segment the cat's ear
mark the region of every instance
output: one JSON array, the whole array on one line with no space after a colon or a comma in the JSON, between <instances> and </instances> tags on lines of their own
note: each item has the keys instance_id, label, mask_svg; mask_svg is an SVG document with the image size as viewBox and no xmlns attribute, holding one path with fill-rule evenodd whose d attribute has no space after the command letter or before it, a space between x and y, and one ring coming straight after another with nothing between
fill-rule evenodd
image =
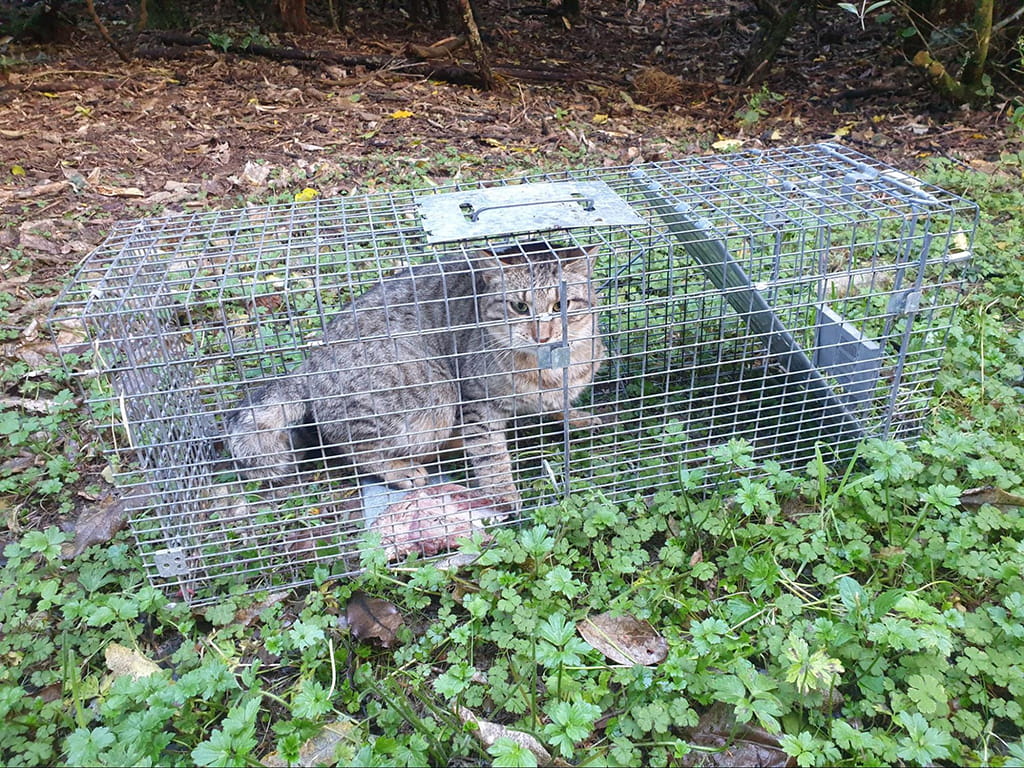
<instances>
[{"instance_id":1,"label":"cat's ear","mask_svg":"<svg viewBox=\"0 0 1024 768\"><path fill-rule=\"evenodd\" d=\"M473 258L474 268L489 285L502 285L504 281L504 271L519 264L515 257L518 254L498 254L492 251L482 249L477 251Z\"/></svg>"},{"instance_id":2,"label":"cat's ear","mask_svg":"<svg viewBox=\"0 0 1024 768\"><path fill-rule=\"evenodd\" d=\"M562 264L562 269L563 273L575 275L586 279L590 279L593 273L594 263L600 246L596 245L586 249L578 249L578 255L571 258Z\"/></svg>"}]
</instances>

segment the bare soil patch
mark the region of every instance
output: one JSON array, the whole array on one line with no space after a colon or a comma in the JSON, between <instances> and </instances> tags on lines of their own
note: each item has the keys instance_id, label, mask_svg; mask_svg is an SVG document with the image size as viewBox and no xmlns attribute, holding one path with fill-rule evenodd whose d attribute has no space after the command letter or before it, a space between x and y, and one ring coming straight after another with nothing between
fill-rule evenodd
<instances>
[{"instance_id":1,"label":"bare soil patch","mask_svg":"<svg viewBox=\"0 0 1024 768\"><path fill-rule=\"evenodd\" d=\"M48 48L14 47L11 53L35 64L13 67L0 91L0 158L3 162L2 209L9 221L30 224L4 236L4 247L23 247L43 280L60 272L96 243L115 218L195 205L234 206L266 185L283 193L311 186L325 196L349 193L387 182L389 166L411 164L419 175L441 182L464 173L495 175L525 169L532 154L562 153L573 165L625 163L706 151L715 138L740 138L747 147L840 140L912 170L925 158L943 154L968 161L993 158L1006 145L1001 112L952 110L939 105L899 52L885 44L889 31L860 25L834 11L803 20L761 87L731 86L732 73L749 46L757 19L746 5L671 0L627 11L622 3L598 0L585 3L585 16L574 23L502 2L480 3L480 19L495 66L550 73L555 79L544 83L507 77L493 93L407 74L406 44L426 44L453 31L412 24L396 10L352 10L342 33L319 27L317 34L299 38L265 37L267 44L310 51L393 57L393 64L380 69L226 53L212 47L164 47L173 58L120 61L84 18L67 44ZM271 167L266 179L251 169L254 162ZM468 61L463 47L450 62ZM49 244L23 237L35 233Z\"/></svg>"}]
</instances>

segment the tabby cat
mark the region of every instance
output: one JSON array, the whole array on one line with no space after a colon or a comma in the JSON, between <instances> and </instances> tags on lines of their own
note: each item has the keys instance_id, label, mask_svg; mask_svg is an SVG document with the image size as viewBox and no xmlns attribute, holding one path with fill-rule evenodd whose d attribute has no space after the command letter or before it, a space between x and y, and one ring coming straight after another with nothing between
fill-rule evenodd
<instances>
[{"instance_id":1,"label":"tabby cat","mask_svg":"<svg viewBox=\"0 0 1024 768\"><path fill-rule=\"evenodd\" d=\"M359 471L402 489L421 486L427 482L427 465L443 450L461 446L472 471L471 483L508 511L519 507L520 497L513 481L506 431L515 415L563 415L566 391L572 403L590 386L606 352L598 330L597 297L592 278L595 248L587 250L534 241L501 250L458 255L414 267L387 278L345 306L325 330L324 340L295 371L252 392L227 420L228 444L238 467L247 478L279 480L296 473L305 449L322 447L346 457ZM570 427L595 426L599 420L583 410L569 411ZM545 368L537 357L561 346L561 367Z\"/></svg>"}]
</instances>

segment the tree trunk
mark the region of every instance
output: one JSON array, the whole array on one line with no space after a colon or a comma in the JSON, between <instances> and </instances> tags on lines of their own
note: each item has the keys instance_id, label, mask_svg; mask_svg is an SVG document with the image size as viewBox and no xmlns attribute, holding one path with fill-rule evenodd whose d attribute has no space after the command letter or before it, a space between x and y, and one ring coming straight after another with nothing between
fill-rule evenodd
<instances>
[{"instance_id":1,"label":"tree trunk","mask_svg":"<svg viewBox=\"0 0 1024 768\"><path fill-rule=\"evenodd\" d=\"M456 0L465 27L468 44L474 60L477 66L483 90L492 90L496 84L489 63L487 53L483 45L470 2L470 0Z\"/></svg>"},{"instance_id":2,"label":"tree trunk","mask_svg":"<svg viewBox=\"0 0 1024 768\"><path fill-rule=\"evenodd\" d=\"M278 0L278 7L280 14L283 29L287 32L298 33L304 34L309 32L310 28L306 12L306 0Z\"/></svg>"},{"instance_id":3,"label":"tree trunk","mask_svg":"<svg viewBox=\"0 0 1024 768\"><path fill-rule=\"evenodd\" d=\"M942 62L935 59L928 50L921 50L914 56L913 63L925 72L935 89L949 102L962 103L982 101L987 95L984 90L985 67L988 57L992 32L993 0L975 0L974 11L971 30L974 36L973 47L958 79L948 71Z\"/></svg>"},{"instance_id":4,"label":"tree trunk","mask_svg":"<svg viewBox=\"0 0 1024 768\"><path fill-rule=\"evenodd\" d=\"M755 38L750 50L737 71L737 82L753 83L762 79L779 49L785 41L797 19L800 11L815 0L790 0L776 21L767 21Z\"/></svg>"},{"instance_id":5,"label":"tree trunk","mask_svg":"<svg viewBox=\"0 0 1024 768\"><path fill-rule=\"evenodd\" d=\"M993 0L975 0L974 14L972 20L972 29L975 38L974 47L964 68L961 80L965 88L976 91L982 87L982 80L989 51L992 31Z\"/></svg>"}]
</instances>

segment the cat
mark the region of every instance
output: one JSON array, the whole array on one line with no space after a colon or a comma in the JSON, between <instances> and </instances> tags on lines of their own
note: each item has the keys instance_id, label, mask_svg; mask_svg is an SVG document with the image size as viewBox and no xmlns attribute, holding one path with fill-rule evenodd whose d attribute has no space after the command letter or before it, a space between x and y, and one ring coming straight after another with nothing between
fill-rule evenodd
<instances>
[{"instance_id":1,"label":"cat","mask_svg":"<svg viewBox=\"0 0 1024 768\"><path fill-rule=\"evenodd\" d=\"M498 250L454 255L396 273L346 305L325 329L324 340L292 373L253 391L227 420L227 441L236 464L245 478L278 481L297 474L304 450L320 446L346 457L362 473L404 490L428 483L427 465L443 450L461 446L471 470L470 483L508 512L518 509L521 498L513 480L506 433L514 417L526 415L562 416L566 393L573 403L589 388L606 354L598 326L598 299L593 280L595 248L560 247L540 240ZM568 346L566 367L543 368L537 356L543 349ZM597 426L601 419L574 407L567 418L572 428Z\"/></svg>"}]
</instances>

